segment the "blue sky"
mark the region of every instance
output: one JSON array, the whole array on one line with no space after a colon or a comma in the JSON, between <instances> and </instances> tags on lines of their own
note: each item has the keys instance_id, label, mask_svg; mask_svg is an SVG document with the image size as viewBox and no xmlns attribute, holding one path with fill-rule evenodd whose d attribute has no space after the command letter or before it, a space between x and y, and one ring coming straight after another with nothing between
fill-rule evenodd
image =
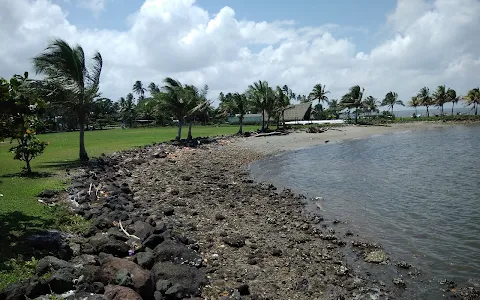
<instances>
[{"instance_id":1,"label":"blue sky","mask_svg":"<svg viewBox=\"0 0 480 300\"><path fill-rule=\"evenodd\" d=\"M43 51L52 38L62 38L73 44L80 43L88 55L100 50L104 61L100 89L104 96L115 100L130 92L135 81L140 80L147 85L152 81L161 86L165 77L172 77L184 83L199 86L210 85L210 98L215 99L219 92L243 92L249 84L259 80L267 80L272 86L287 85L297 94L308 94L316 83L325 84L331 98L340 98L355 84L365 88L366 94L382 100L389 91L397 92L405 103L425 85L434 91L440 84L452 88L462 95L480 84L480 39L474 38L480 36L480 0L340 0L336 1L316 0L287 1L283 0L196 0L11 0L3 4L0 14L1 25L0 30L0 76L6 77L32 70L31 58Z\"/></svg>"}]
</instances>

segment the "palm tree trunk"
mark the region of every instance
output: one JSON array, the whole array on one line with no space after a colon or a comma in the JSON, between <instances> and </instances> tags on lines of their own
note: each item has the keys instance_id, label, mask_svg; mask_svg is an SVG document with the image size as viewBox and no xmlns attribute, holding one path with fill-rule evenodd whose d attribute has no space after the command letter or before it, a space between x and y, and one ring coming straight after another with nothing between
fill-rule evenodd
<instances>
[{"instance_id":1,"label":"palm tree trunk","mask_svg":"<svg viewBox=\"0 0 480 300\"><path fill-rule=\"evenodd\" d=\"M285 128L285 119L284 114L285 110L282 110L282 123L284 130Z\"/></svg>"},{"instance_id":2,"label":"palm tree trunk","mask_svg":"<svg viewBox=\"0 0 480 300\"><path fill-rule=\"evenodd\" d=\"M192 123L194 122L190 121L189 124L187 139L187 140L191 141L189 140L192 140Z\"/></svg>"},{"instance_id":3,"label":"palm tree trunk","mask_svg":"<svg viewBox=\"0 0 480 300\"><path fill-rule=\"evenodd\" d=\"M182 125L182 123L179 119L178 124L178 130L177 135L175 139L178 141L180 141L181 137Z\"/></svg>"},{"instance_id":4,"label":"palm tree trunk","mask_svg":"<svg viewBox=\"0 0 480 300\"><path fill-rule=\"evenodd\" d=\"M475 110L475 115L476 117L478 110L477 112L478 108L478 104L474 104Z\"/></svg>"},{"instance_id":5,"label":"palm tree trunk","mask_svg":"<svg viewBox=\"0 0 480 300\"><path fill-rule=\"evenodd\" d=\"M415 105L415 116L417 116L417 107Z\"/></svg>"},{"instance_id":6,"label":"palm tree trunk","mask_svg":"<svg viewBox=\"0 0 480 300\"><path fill-rule=\"evenodd\" d=\"M240 116L239 119L240 126L239 129L238 134L241 135L243 134L243 116Z\"/></svg>"},{"instance_id":7,"label":"palm tree trunk","mask_svg":"<svg viewBox=\"0 0 480 300\"><path fill-rule=\"evenodd\" d=\"M81 161L88 161L89 159L87 152L86 152L84 139L85 131L84 133L85 127L84 129L85 121L85 114L83 110L84 109L81 109L79 115L79 128L80 132L79 136L80 139L79 144L80 142L79 156Z\"/></svg>"},{"instance_id":8,"label":"palm tree trunk","mask_svg":"<svg viewBox=\"0 0 480 300\"><path fill-rule=\"evenodd\" d=\"M264 132L265 132L265 111L263 108L262 113L262 124L261 131Z\"/></svg>"},{"instance_id":9,"label":"palm tree trunk","mask_svg":"<svg viewBox=\"0 0 480 300\"><path fill-rule=\"evenodd\" d=\"M443 116L444 111L443 104L441 106L441 115Z\"/></svg>"},{"instance_id":10,"label":"palm tree trunk","mask_svg":"<svg viewBox=\"0 0 480 300\"><path fill-rule=\"evenodd\" d=\"M452 108L451 113L452 117L454 113L454 104L456 103L452 102Z\"/></svg>"},{"instance_id":11,"label":"palm tree trunk","mask_svg":"<svg viewBox=\"0 0 480 300\"><path fill-rule=\"evenodd\" d=\"M427 113L427 117L429 117L429 109L427 105L426 107Z\"/></svg>"}]
</instances>

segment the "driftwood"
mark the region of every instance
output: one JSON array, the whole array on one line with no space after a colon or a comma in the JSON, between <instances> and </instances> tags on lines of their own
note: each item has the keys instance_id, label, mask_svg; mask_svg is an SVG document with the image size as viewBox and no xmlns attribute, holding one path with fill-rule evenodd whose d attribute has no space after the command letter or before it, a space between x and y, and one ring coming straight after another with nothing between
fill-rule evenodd
<instances>
[{"instance_id":1,"label":"driftwood","mask_svg":"<svg viewBox=\"0 0 480 300\"><path fill-rule=\"evenodd\" d=\"M130 238L135 238L133 239L141 240L140 238L134 235L130 234L124 229L122 225L121 221L120 219L118 223L121 231Z\"/></svg>"},{"instance_id":2,"label":"driftwood","mask_svg":"<svg viewBox=\"0 0 480 300\"><path fill-rule=\"evenodd\" d=\"M284 132L280 132L274 131L276 132L265 133L261 133L256 135L255 137L262 137L271 136L281 135L285 135L289 134Z\"/></svg>"}]
</instances>

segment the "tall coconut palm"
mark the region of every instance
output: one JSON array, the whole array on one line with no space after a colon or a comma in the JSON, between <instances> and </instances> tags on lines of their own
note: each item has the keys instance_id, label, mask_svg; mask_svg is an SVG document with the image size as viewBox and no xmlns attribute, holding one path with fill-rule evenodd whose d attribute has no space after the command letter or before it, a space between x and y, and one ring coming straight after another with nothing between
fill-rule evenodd
<instances>
[{"instance_id":1,"label":"tall coconut palm","mask_svg":"<svg viewBox=\"0 0 480 300\"><path fill-rule=\"evenodd\" d=\"M137 80L133 86L132 90L133 90L134 94L135 92L139 97L138 101L140 102L140 101L144 99L145 92L147 91L143 84L140 80Z\"/></svg>"},{"instance_id":2,"label":"tall coconut palm","mask_svg":"<svg viewBox=\"0 0 480 300\"><path fill-rule=\"evenodd\" d=\"M158 85L153 82L151 82L148 87L148 90L151 96L152 94L152 97L155 93L159 93L160 91L159 87L158 86Z\"/></svg>"},{"instance_id":3,"label":"tall coconut palm","mask_svg":"<svg viewBox=\"0 0 480 300\"><path fill-rule=\"evenodd\" d=\"M295 100L296 98L296 96L294 92L286 85L285 84L282 88L282 90L284 93L289 99L290 100Z\"/></svg>"},{"instance_id":4,"label":"tall coconut palm","mask_svg":"<svg viewBox=\"0 0 480 300\"><path fill-rule=\"evenodd\" d=\"M392 109L391 110L393 114L394 105L398 105L405 106L403 102L404 101L398 100L398 94L395 92L390 91L390 92L387 93L381 104L383 106L388 106L388 110Z\"/></svg>"},{"instance_id":5,"label":"tall coconut palm","mask_svg":"<svg viewBox=\"0 0 480 300\"><path fill-rule=\"evenodd\" d=\"M340 114L340 112L342 109L338 101L339 100L333 99L329 101L328 109L333 115L334 113L335 118L338 119Z\"/></svg>"},{"instance_id":6,"label":"tall coconut palm","mask_svg":"<svg viewBox=\"0 0 480 300\"><path fill-rule=\"evenodd\" d=\"M62 39L54 39L41 54L33 58L33 63L36 73L45 75L44 81L53 93L59 93L64 96L62 102L63 105L73 110L77 114L80 133L80 145L79 154L80 160L85 161L89 159L85 146L84 129L86 118L91 108L91 104L95 98L99 96L99 89L100 77L103 63L101 54L96 51L93 57L90 66L87 65L83 49L80 45L72 46Z\"/></svg>"},{"instance_id":7,"label":"tall coconut palm","mask_svg":"<svg viewBox=\"0 0 480 300\"><path fill-rule=\"evenodd\" d=\"M478 88L474 88L468 92L465 98L467 106L473 106L473 108L471 108L475 110L475 115L477 115L478 111L478 107L480 104L480 89Z\"/></svg>"},{"instance_id":8,"label":"tall coconut palm","mask_svg":"<svg viewBox=\"0 0 480 300\"><path fill-rule=\"evenodd\" d=\"M176 141L181 139L181 132L184 122L189 122L189 133L187 139L191 139L191 120L188 118L199 111L208 107L208 102L204 98L199 96L199 91L194 86L181 84L180 82L174 79L168 77L164 80L165 86L162 88L165 90L165 94L161 93L154 95L154 98L159 98L162 107L167 111L171 113L173 117L177 119L178 123L178 129L177 136L175 137Z\"/></svg>"},{"instance_id":9,"label":"tall coconut palm","mask_svg":"<svg viewBox=\"0 0 480 300\"><path fill-rule=\"evenodd\" d=\"M409 102L408 101L408 106L413 107L414 107L415 111L415 116L417 116L417 107L421 105L421 103L418 97L417 96L413 96Z\"/></svg>"},{"instance_id":10,"label":"tall coconut palm","mask_svg":"<svg viewBox=\"0 0 480 300\"><path fill-rule=\"evenodd\" d=\"M452 102L452 108L451 113L452 117L454 113L454 108L455 104L457 104L460 99L460 97L458 97L455 90L449 88L447 91L447 102Z\"/></svg>"},{"instance_id":11,"label":"tall coconut palm","mask_svg":"<svg viewBox=\"0 0 480 300\"><path fill-rule=\"evenodd\" d=\"M246 113L248 102L247 98L245 94L240 94L236 92L237 93L231 94L231 101L228 102L230 106L231 111L238 115L240 127L239 128L238 134L243 134L243 122L244 116Z\"/></svg>"},{"instance_id":12,"label":"tall coconut palm","mask_svg":"<svg viewBox=\"0 0 480 300\"><path fill-rule=\"evenodd\" d=\"M254 107L262 112L262 123L261 132L265 132L266 127L265 120L265 114L268 109L269 111L270 104L272 97L272 91L268 84L268 82L259 80L259 81L254 83L253 85L249 85L247 93L249 99Z\"/></svg>"},{"instance_id":13,"label":"tall coconut palm","mask_svg":"<svg viewBox=\"0 0 480 300\"><path fill-rule=\"evenodd\" d=\"M446 85L441 85L439 86L438 86L434 93L432 95L433 100L436 106L440 108L441 110L441 115L443 115L444 109L443 111L444 105L447 101L448 103L448 97L447 90L445 86Z\"/></svg>"},{"instance_id":14,"label":"tall coconut palm","mask_svg":"<svg viewBox=\"0 0 480 300\"><path fill-rule=\"evenodd\" d=\"M343 96L341 101L340 104L343 108L347 108L349 112L353 107L355 110L355 122L356 124L358 120L358 116L359 108L360 108L362 104L362 100L364 93L365 89L360 87L361 86L357 85L352 87L351 87L348 93Z\"/></svg>"},{"instance_id":15,"label":"tall coconut palm","mask_svg":"<svg viewBox=\"0 0 480 300\"><path fill-rule=\"evenodd\" d=\"M426 107L427 113L427 117L429 117L429 106L433 105L433 101L428 87L422 87L417 96L419 98L420 102L421 105Z\"/></svg>"},{"instance_id":16,"label":"tall coconut palm","mask_svg":"<svg viewBox=\"0 0 480 300\"><path fill-rule=\"evenodd\" d=\"M368 113L370 116L372 113L373 112L378 113L379 111L377 104L378 103L377 99L372 96L369 96L363 100L362 104L364 111Z\"/></svg>"},{"instance_id":17,"label":"tall coconut palm","mask_svg":"<svg viewBox=\"0 0 480 300\"><path fill-rule=\"evenodd\" d=\"M320 102L318 103L324 102L328 103L328 98L326 95L331 92L327 91L326 92L326 87L324 84L323 86L320 84L316 84L313 88L312 92L309 94L308 98L310 101L317 100Z\"/></svg>"},{"instance_id":18,"label":"tall coconut palm","mask_svg":"<svg viewBox=\"0 0 480 300\"><path fill-rule=\"evenodd\" d=\"M290 98L286 95L285 94L283 90L280 86L277 86L274 94L275 96L275 108L277 119L277 129L279 126L278 127L280 119L281 116L282 122L282 126L285 127L285 121L284 116L285 110L290 104Z\"/></svg>"}]
</instances>

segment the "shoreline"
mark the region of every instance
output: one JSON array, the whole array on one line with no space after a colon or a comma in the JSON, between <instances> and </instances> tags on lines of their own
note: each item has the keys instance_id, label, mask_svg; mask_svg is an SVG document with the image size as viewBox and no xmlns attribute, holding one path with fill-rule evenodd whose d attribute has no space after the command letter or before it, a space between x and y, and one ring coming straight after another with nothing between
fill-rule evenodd
<instances>
[{"instance_id":1,"label":"shoreline","mask_svg":"<svg viewBox=\"0 0 480 300\"><path fill-rule=\"evenodd\" d=\"M249 176L248 166L251 162L285 150L280 141L266 152L254 151L252 144L240 145L255 139L254 145L259 149L269 141L290 136L274 136L265 138L223 138L211 139L196 148L160 144L117 153L104 157L79 170L78 176L74 179L67 195L61 194L59 201L75 201L75 211L93 222L87 235L72 237L61 247L68 247L72 255L60 256L64 261L48 260L50 278L43 279L39 276L17 287L21 289L31 286L45 288L53 282L63 282L63 276L78 276L77 270L71 268L74 264L83 277L81 284L67 285L79 296L85 296L85 292L98 295L117 293L130 293L132 299L151 299L155 296L176 299L198 296L208 299L317 299L387 298L402 299L411 287L409 271L405 265L383 256L381 248L353 234L343 233L336 225L336 220L325 220L319 215L305 213L305 198L288 190L277 190L273 185L254 182ZM326 132L333 143L352 138L361 138L380 133L382 127L366 131L361 127L352 126L347 132L334 130ZM325 144L325 134L306 134L319 137L314 139L304 137L304 144L295 141L295 146ZM396 269L394 280L382 281L381 275L385 268ZM376 263L368 263L369 269L361 268L366 256L380 254L380 258L373 258ZM356 254L356 260L345 257L345 251ZM386 132L406 130L403 125ZM290 137L305 136L306 133L293 133ZM59 293L59 289L53 285L53 291Z\"/></svg>"},{"instance_id":2,"label":"shoreline","mask_svg":"<svg viewBox=\"0 0 480 300\"><path fill-rule=\"evenodd\" d=\"M290 132L289 134L277 136L239 138L233 144L244 149L253 151L263 156L277 155L285 152L298 150L327 144L343 142L352 140L368 138L374 136L410 131L425 130L431 130L461 125L469 125L464 123L448 123L426 122L412 122L410 123L396 123L383 126L377 126L371 125L367 126L357 125L349 125L338 127L331 127L326 132L320 133L308 133L303 130Z\"/></svg>"}]
</instances>

